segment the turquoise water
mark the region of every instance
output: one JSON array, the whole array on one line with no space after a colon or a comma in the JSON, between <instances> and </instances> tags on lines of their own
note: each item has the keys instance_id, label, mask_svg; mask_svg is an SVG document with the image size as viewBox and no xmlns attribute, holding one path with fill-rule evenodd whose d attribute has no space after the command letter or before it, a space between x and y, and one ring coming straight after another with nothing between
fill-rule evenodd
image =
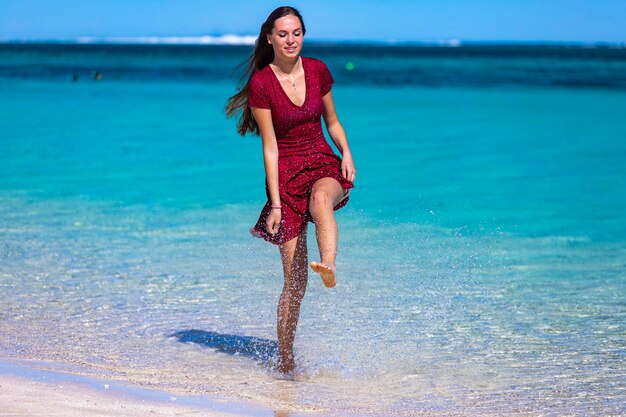
<instances>
[{"instance_id":1,"label":"turquoise water","mask_svg":"<svg viewBox=\"0 0 626 417\"><path fill-rule=\"evenodd\" d=\"M626 105L625 50L572 51L443 48L315 47L304 52L325 59L337 81L333 90L340 118L347 132L359 174L349 205L337 212L340 231L338 286L330 291L312 276L302 309L295 349L300 371L296 381L284 381L268 370L275 348L276 305L282 284L277 248L247 234L265 201L261 140L236 136L234 122L223 117L222 107L236 85L229 71L246 55L243 47L1 46L0 97L0 357L56 361L60 369L188 394L212 394L261 402L277 409L320 411L327 415L408 416L412 415L599 416L623 414L626 395L626 129L621 116ZM309 233L310 255L315 259L314 233ZM88 76L94 68L104 76L97 82ZM353 71L344 70L348 60L356 64Z\"/></svg>"}]
</instances>

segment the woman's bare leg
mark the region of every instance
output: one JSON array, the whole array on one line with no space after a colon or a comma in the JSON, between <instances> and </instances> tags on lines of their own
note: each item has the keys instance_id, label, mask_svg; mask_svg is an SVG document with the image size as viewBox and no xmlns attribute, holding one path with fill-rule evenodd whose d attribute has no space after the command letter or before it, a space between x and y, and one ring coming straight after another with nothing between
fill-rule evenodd
<instances>
[{"instance_id":1,"label":"woman's bare leg","mask_svg":"<svg viewBox=\"0 0 626 417\"><path fill-rule=\"evenodd\" d=\"M323 283L328 287L334 287L336 283L335 276L335 264L338 240L338 229L334 214L334 208L345 195L348 191L343 189L337 180L330 178L323 178L315 182L312 190L309 205L309 210L316 226L316 234L321 260L321 262L312 262L311 267L315 273L320 273Z\"/></svg>"},{"instance_id":2,"label":"woman's bare leg","mask_svg":"<svg viewBox=\"0 0 626 417\"><path fill-rule=\"evenodd\" d=\"M277 311L277 327L279 350L279 361L278 366L280 372L287 373L293 371L295 364L293 356L293 347L301 303L305 293L308 275L308 265L306 239L307 241L307 228L299 236L279 246L284 272L284 286L279 301Z\"/></svg>"}]
</instances>

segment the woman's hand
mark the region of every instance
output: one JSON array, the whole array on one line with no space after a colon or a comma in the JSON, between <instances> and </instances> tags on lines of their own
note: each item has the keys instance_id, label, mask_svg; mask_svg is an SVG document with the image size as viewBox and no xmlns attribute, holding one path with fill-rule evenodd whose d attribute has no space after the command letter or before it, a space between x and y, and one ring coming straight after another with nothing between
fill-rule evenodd
<instances>
[{"instance_id":1,"label":"woman's hand","mask_svg":"<svg viewBox=\"0 0 626 417\"><path fill-rule=\"evenodd\" d=\"M266 228L267 232L273 235L278 233L279 227L282 217L282 213L280 209L272 209L266 220Z\"/></svg>"},{"instance_id":2,"label":"woman's hand","mask_svg":"<svg viewBox=\"0 0 626 417\"><path fill-rule=\"evenodd\" d=\"M350 152L344 152L342 159L341 168L343 177L348 180L352 182L355 180L356 174L356 169Z\"/></svg>"}]
</instances>

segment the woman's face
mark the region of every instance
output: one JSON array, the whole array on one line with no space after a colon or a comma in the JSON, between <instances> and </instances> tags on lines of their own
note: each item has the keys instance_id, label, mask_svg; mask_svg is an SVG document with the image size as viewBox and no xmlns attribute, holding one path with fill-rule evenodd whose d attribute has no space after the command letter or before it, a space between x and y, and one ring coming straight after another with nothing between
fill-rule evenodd
<instances>
[{"instance_id":1,"label":"woman's face","mask_svg":"<svg viewBox=\"0 0 626 417\"><path fill-rule=\"evenodd\" d=\"M267 35L267 40L273 47L275 57L282 60L289 60L297 58L302 48L303 37L302 26L299 18L292 15L287 15L275 20L271 34Z\"/></svg>"}]
</instances>

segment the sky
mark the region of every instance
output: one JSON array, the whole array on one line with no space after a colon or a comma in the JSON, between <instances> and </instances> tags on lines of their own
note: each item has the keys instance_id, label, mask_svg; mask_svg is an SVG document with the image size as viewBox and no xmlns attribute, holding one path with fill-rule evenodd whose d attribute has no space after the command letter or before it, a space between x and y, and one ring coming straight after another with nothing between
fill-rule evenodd
<instances>
[{"instance_id":1,"label":"sky","mask_svg":"<svg viewBox=\"0 0 626 417\"><path fill-rule=\"evenodd\" d=\"M377 41L424 41L459 40L464 41L599 42L626 43L626 0L389 0L383 1L331 0L311 0L286 3L299 9L303 16L307 30L306 38L314 40ZM262 23L274 8L286 4L282 2L259 0L246 1L240 0L217 1L209 0L0 0L0 40L61 40L82 37L118 37L235 35L257 35Z\"/></svg>"}]
</instances>

